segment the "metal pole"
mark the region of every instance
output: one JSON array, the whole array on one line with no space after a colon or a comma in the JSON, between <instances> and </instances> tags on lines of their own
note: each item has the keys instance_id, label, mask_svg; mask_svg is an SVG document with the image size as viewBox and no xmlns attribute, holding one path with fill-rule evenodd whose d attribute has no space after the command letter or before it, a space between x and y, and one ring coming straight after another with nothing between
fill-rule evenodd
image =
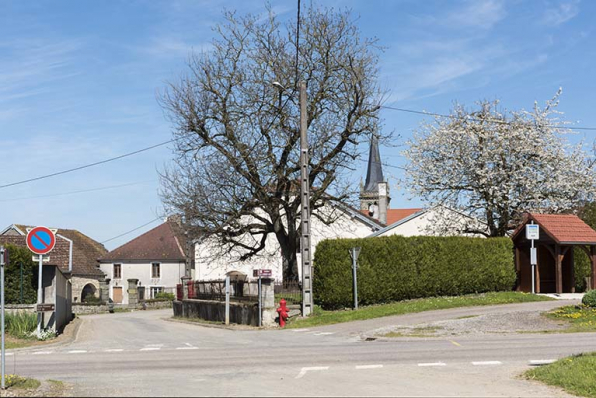
<instances>
[{"instance_id":1,"label":"metal pole","mask_svg":"<svg viewBox=\"0 0 596 398\"><path fill-rule=\"evenodd\" d=\"M531 265L532 267L532 294L535 294L535 271L536 264L533 261ZM534 239L532 239L531 242L531 253L535 250L534 245Z\"/></svg>"},{"instance_id":2,"label":"metal pole","mask_svg":"<svg viewBox=\"0 0 596 398\"><path fill-rule=\"evenodd\" d=\"M262 325L262 307L261 288L261 276L259 272L258 281L258 326L261 327Z\"/></svg>"},{"instance_id":3,"label":"metal pole","mask_svg":"<svg viewBox=\"0 0 596 398\"><path fill-rule=\"evenodd\" d=\"M225 324L229 326L230 306L230 276L226 276L225 283L225 289L226 293L225 300Z\"/></svg>"},{"instance_id":4,"label":"metal pole","mask_svg":"<svg viewBox=\"0 0 596 398\"><path fill-rule=\"evenodd\" d=\"M301 154L300 158L301 180L301 238L300 242L301 252L302 278L302 316L309 316L312 312L313 305L312 282L311 253L310 224L310 192L309 169L309 159L307 130L308 126L307 113L307 102L306 83L302 80L299 87L300 89L300 146Z\"/></svg>"},{"instance_id":5,"label":"metal pole","mask_svg":"<svg viewBox=\"0 0 596 398\"><path fill-rule=\"evenodd\" d=\"M38 260L39 260L38 281L38 292L37 305L42 304L43 300L42 281L42 273L43 259L43 255L39 255ZM41 329L42 319L43 313L38 311L38 316L37 333L38 337L41 333Z\"/></svg>"},{"instance_id":6,"label":"metal pole","mask_svg":"<svg viewBox=\"0 0 596 398\"><path fill-rule=\"evenodd\" d=\"M1 342L1 388L3 391L6 387L5 382L5 298L4 279L5 257L5 251L4 247L0 247L0 299L1 305L0 303L1 321L0 319L1 327L1 331L2 335Z\"/></svg>"},{"instance_id":7,"label":"metal pole","mask_svg":"<svg viewBox=\"0 0 596 398\"><path fill-rule=\"evenodd\" d=\"M352 248L352 259L353 279L353 283L354 305L354 309L357 310L358 308L358 301L357 280L357 263L356 252L356 248Z\"/></svg>"},{"instance_id":8,"label":"metal pole","mask_svg":"<svg viewBox=\"0 0 596 398\"><path fill-rule=\"evenodd\" d=\"M20 265L20 304L23 304L23 263L21 260Z\"/></svg>"}]
</instances>

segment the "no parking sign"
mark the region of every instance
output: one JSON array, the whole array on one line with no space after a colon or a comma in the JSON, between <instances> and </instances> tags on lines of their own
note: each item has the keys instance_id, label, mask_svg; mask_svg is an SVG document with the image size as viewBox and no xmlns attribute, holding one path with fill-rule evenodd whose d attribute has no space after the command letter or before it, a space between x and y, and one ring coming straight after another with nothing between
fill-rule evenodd
<instances>
[{"instance_id":1,"label":"no parking sign","mask_svg":"<svg viewBox=\"0 0 596 398\"><path fill-rule=\"evenodd\" d=\"M29 249L34 253L40 255L44 255L50 252L54 247L56 242L56 238L54 232L48 228L44 227L35 227L28 232L26 241Z\"/></svg>"}]
</instances>

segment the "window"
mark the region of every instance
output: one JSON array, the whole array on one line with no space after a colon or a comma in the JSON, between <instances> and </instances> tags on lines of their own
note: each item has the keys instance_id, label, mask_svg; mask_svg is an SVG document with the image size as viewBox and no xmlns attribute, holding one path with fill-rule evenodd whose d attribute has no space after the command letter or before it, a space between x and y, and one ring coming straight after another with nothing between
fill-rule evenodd
<instances>
[{"instance_id":1,"label":"window","mask_svg":"<svg viewBox=\"0 0 596 398\"><path fill-rule=\"evenodd\" d=\"M152 270L151 277L155 279L156 278L160 278L160 263L152 263Z\"/></svg>"},{"instance_id":2,"label":"window","mask_svg":"<svg viewBox=\"0 0 596 398\"><path fill-rule=\"evenodd\" d=\"M154 299L158 293L160 293L164 291L164 288L162 287L155 287L155 286L150 288L151 295L151 299Z\"/></svg>"},{"instance_id":3,"label":"window","mask_svg":"<svg viewBox=\"0 0 596 398\"><path fill-rule=\"evenodd\" d=\"M121 279L121 264L114 264L113 269L113 279Z\"/></svg>"}]
</instances>

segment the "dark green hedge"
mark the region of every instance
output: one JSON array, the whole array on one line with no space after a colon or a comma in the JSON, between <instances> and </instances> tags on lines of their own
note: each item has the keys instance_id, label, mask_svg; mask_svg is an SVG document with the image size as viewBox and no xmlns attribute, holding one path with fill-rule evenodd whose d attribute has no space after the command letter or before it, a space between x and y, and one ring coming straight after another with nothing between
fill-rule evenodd
<instances>
[{"instance_id":1,"label":"dark green hedge","mask_svg":"<svg viewBox=\"0 0 596 398\"><path fill-rule=\"evenodd\" d=\"M358 282L359 304L368 305L424 297L513 290L516 280L512 241L508 238L494 238L490 239L457 237L412 237L391 236L377 238L324 240L318 244L315 255L313 286L316 303L327 309L333 309L349 307L353 305L351 262L349 251L352 247L358 246L363 247L359 257Z\"/></svg>"},{"instance_id":2,"label":"dark green hedge","mask_svg":"<svg viewBox=\"0 0 596 398\"><path fill-rule=\"evenodd\" d=\"M10 261L5 270L5 302L8 304L28 304L37 302L38 265L32 261L32 253L27 248L10 245L4 245L10 251ZM22 264L23 276L21 281L21 265ZM23 294L21 301L21 285Z\"/></svg>"}]
</instances>

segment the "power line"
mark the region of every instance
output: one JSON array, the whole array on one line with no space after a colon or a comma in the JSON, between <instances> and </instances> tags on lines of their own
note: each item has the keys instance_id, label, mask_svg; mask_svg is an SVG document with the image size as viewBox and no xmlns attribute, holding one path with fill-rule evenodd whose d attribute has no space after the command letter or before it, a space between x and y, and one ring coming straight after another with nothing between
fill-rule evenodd
<instances>
[{"instance_id":1,"label":"power line","mask_svg":"<svg viewBox=\"0 0 596 398\"><path fill-rule=\"evenodd\" d=\"M142 225L131 230L114 237L113 237L102 242L100 243L104 244L108 242L116 239L133 232L146 226L158 220L161 220L161 217L157 217L149 222Z\"/></svg>"},{"instance_id":2,"label":"power line","mask_svg":"<svg viewBox=\"0 0 596 398\"><path fill-rule=\"evenodd\" d=\"M24 197L6 199L0 200L0 202L7 202L27 200L34 199L55 197L64 196L75 194L85 193L105 190L118 188L136 185L142 184L155 181L156 180L148 180L144 181L115 185L102 187L76 191L45 195Z\"/></svg>"},{"instance_id":3,"label":"power line","mask_svg":"<svg viewBox=\"0 0 596 398\"><path fill-rule=\"evenodd\" d=\"M386 106L381 105L380 108L383 109L393 110L403 112L423 115L428 116L432 116L446 118L453 118L456 116L423 111L401 108ZM596 127L563 127L570 130L583 130L596 131ZM513 123L504 120L492 119L488 119L488 121L500 124L507 124L509 125ZM472 117L468 117L469 120L478 121L484 121L486 120Z\"/></svg>"},{"instance_id":4,"label":"power line","mask_svg":"<svg viewBox=\"0 0 596 398\"><path fill-rule=\"evenodd\" d=\"M162 146L166 145L175 141L183 137L179 137L164 142L147 147L127 153L111 158L89 164L65 170L53 173L32 178L11 183L3 185L0 185L0 189L23 184L65 174L84 169L103 164L117 160L135 155Z\"/></svg>"}]
</instances>

